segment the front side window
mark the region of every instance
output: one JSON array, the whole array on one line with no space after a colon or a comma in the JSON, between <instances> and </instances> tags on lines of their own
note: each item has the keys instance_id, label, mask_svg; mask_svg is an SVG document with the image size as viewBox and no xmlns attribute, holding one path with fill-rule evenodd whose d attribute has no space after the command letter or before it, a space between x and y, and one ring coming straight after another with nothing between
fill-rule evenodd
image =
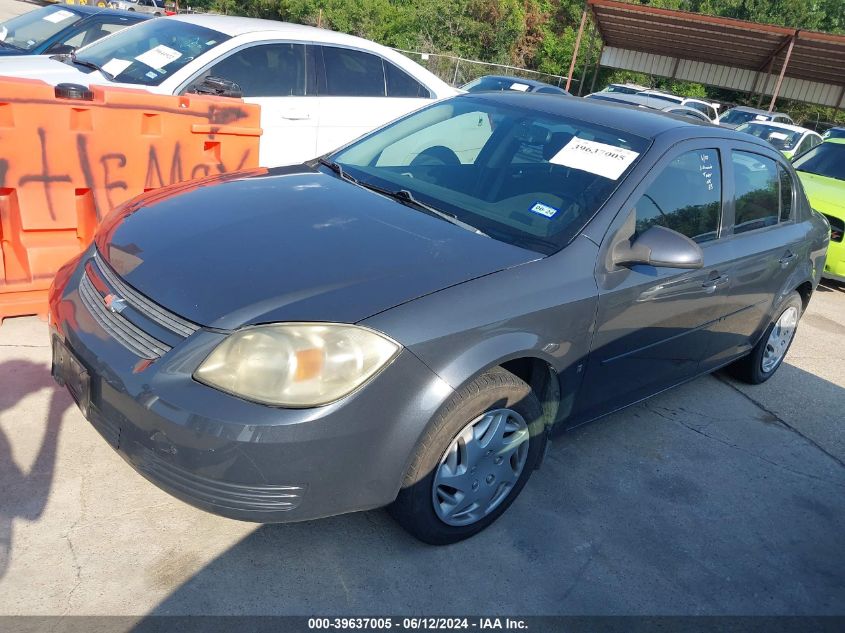
<instances>
[{"instance_id":1,"label":"front side window","mask_svg":"<svg viewBox=\"0 0 845 633\"><path fill-rule=\"evenodd\" d=\"M207 76L220 77L235 82L240 88L244 97L267 97L302 96L306 94L306 53L304 44L277 43L272 44L252 46L235 52L206 70L193 84L199 83Z\"/></svg>"},{"instance_id":2,"label":"front side window","mask_svg":"<svg viewBox=\"0 0 845 633\"><path fill-rule=\"evenodd\" d=\"M325 74L325 84L319 88L320 94L332 96L380 97L385 96L385 76L381 58L375 55L355 50L338 47L322 46Z\"/></svg>"},{"instance_id":3,"label":"front side window","mask_svg":"<svg viewBox=\"0 0 845 633\"><path fill-rule=\"evenodd\" d=\"M230 38L222 33L182 21L167 18L146 20L117 33L113 36L93 43L77 52L77 59L97 66L113 77L115 81L143 85L158 85L193 60Z\"/></svg>"},{"instance_id":4,"label":"front side window","mask_svg":"<svg viewBox=\"0 0 845 633\"><path fill-rule=\"evenodd\" d=\"M684 153L673 160L660 174L636 204L636 233L640 234L657 225L671 229L700 243L716 239L721 215L721 172L718 149L702 149Z\"/></svg>"},{"instance_id":5,"label":"front side window","mask_svg":"<svg viewBox=\"0 0 845 633\"><path fill-rule=\"evenodd\" d=\"M51 6L23 14L5 22L0 27L0 47L10 48L22 51L28 51L32 50L61 31L71 26L80 20L80 16L75 12L56 6Z\"/></svg>"},{"instance_id":6,"label":"front side window","mask_svg":"<svg viewBox=\"0 0 845 633\"><path fill-rule=\"evenodd\" d=\"M732 155L735 183L735 214L734 233L741 233L778 224L780 210L780 179L778 173L778 166L774 160L757 154L738 151L733 151Z\"/></svg>"},{"instance_id":7,"label":"front side window","mask_svg":"<svg viewBox=\"0 0 845 633\"><path fill-rule=\"evenodd\" d=\"M409 115L369 135L330 157L361 183L394 192L405 190L418 200L451 215L496 239L548 254L564 246L609 197L647 149L651 141L632 134L520 106L492 102L482 98L466 96L439 103Z\"/></svg>"}]
</instances>

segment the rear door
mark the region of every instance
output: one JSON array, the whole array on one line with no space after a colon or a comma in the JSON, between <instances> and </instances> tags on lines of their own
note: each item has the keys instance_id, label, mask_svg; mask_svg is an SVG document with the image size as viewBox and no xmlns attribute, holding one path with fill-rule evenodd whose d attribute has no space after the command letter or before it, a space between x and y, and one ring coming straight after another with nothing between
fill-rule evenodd
<instances>
[{"instance_id":1,"label":"rear door","mask_svg":"<svg viewBox=\"0 0 845 633\"><path fill-rule=\"evenodd\" d=\"M319 111L316 99L313 47L302 43L278 41L244 46L235 50L206 68L191 81L188 87L201 83L207 76L220 77L236 82L242 91L245 102L261 105L261 125L263 132L260 144L259 163L262 167L299 163L317 156L317 128L319 124Z\"/></svg>"},{"instance_id":2,"label":"rear door","mask_svg":"<svg viewBox=\"0 0 845 633\"><path fill-rule=\"evenodd\" d=\"M798 189L782 155L775 151L738 141L724 146L727 157L725 179L729 193L726 209L726 230L725 241L730 247L730 261L727 267L730 283L725 316L713 329L715 335L702 368L711 370L748 351L768 324L770 313L800 261L809 257L806 237L808 229L807 223L796 217Z\"/></svg>"},{"instance_id":3,"label":"rear door","mask_svg":"<svg viewBox=\"0 0 845 633\"><path fill-rule=\"evenodd\" d=\"M322 154L337 148L366 133L390 121L431 102L431 93L425 86L390 62L370 52L339 46L323 45L315 47L317 51L320 124L317 139L317 153Z\"/></svg>"},{"instance_id":4,"label":"rear door","mask_svg":"<svg viewBox=\"0 0 845 633\"><path fill-rule=\"evenodd\" d=\"M604 238L601 251L606 253L622 231L633 238L655 225L665 226L691 238L699 244L704 256L704 268L692 270L646 266L615 267L606 256L600 254L596 271L599 299L595 333L578 407L579 417L592 418L648 396L695 375L708 348L708 329L723 315L728 280L723 267L729 258L727 246L720 238L722 198L722 157L713 139L680 143L661 159L630 198Z\"/></svg>"}]
</instances>

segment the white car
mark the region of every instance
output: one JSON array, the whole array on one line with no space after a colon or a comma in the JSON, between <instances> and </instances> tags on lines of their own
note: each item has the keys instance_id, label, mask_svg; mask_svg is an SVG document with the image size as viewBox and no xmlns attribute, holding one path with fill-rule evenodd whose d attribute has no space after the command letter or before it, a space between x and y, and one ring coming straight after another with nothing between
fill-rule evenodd
<instances>
[{"instance_id":1,"label":"white car","mask_svg":"<svg viewBox=\"0 0 845 633\"><path fill-rule=\"evenodd\" d=\"M752 135L767 141L783 153L786 157L790 159L824 142L822 136L811 130L795 125L771 121L750 121L737 126L736 131Z\"/></svg>"},{"instance_id":2,"label":"white car","mask_svg":"<svg viewBox=\"0 0 845 633\"><path fill-rule=\"evenodd\" d=\"M158 94L180 95L195 90L208 77L218 77L236 83L247 102L261 105L260 165L273 166L302 162L336 148L381 125L439 99L455 95L458 91L400 53L363 39L323 29L266 20L212 15L182 15L145 21L78 50L75 56L61 61L44 56L12 57L0 61L0 75L40 79L54 85L61 83L96 84L141 88Z\"/></svg>"},{"instance_id":3,"label":"white car","mask_svg":"<svg viewBox=\"0 0 845 633\"><path fill-rule=\"evenodd\" d=\"M114 0L106 5L112 8L136 12L145 13L156 16L161 16L165 15L165 4L164 0Z\"/></svg>"},{"instance_id":4,"label":"white car","mask_svg":"<svg viewBox=\"0 0 845 633\"><path fill-rule=\"evenodd\" d=\"M651 107L659 107L658 104L665 106L674 104L692 108L706 115L709 120L715 124L719 124L719 113L718 115L719 104L709 102L693 98L687 98L655 90L649 90L637 93L639 96L647 98Z\"/></svg>"}]
</instances>

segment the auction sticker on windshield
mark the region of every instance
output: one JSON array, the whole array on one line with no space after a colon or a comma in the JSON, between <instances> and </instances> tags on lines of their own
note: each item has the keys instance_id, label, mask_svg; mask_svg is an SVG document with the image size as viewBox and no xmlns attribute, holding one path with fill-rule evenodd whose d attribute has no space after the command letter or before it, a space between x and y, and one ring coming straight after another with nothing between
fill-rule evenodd
<instances>
[{"instance_id":1,"label":"auction sticker on windshield","mask_svg":"<svg viewBox=\"0 0 845 633\"><path fill-rule=\"evenodd\" d=\"M118 76L132 64L132 61L124 60L117 58L113 58L102 66L102 70L114 77Z\"/></svg>"},{"instance_id":2,"label":"auction sticker on windshield","mask_svg":"<svg viewBox=\"0 0 845 633\"><path fill-rule=\"evenodd\" d=\"M163 68L168 64L176 60L182 56L180 52L168 47L164 45L159 45L135 57L135 60L155 69L159 69Z\"/></svg>"},{"instance_id":3,"label":"auction sticker on windshield","mask_svg":"<svg viewBox=\"0 0 845 633\"><path fill-rule=\"evenodd\" d=\"M575 137L549 160L550 163L556 164L595 174L613 180L617 180L640 154L640 153L611 145Z\"/></svg>"},{"instance_id":4,"label":"auction sticker on windshield","mask_svg":"<svg viewBox=\"0 0 845 633\"><path fill-rule=\"evenodd\" d=\"M59 23L70 18L76 17L74 13L66 10L58 10L47 15L42 18L43 20L48 21L54 23Z\"/></svg>"}]
</instances>

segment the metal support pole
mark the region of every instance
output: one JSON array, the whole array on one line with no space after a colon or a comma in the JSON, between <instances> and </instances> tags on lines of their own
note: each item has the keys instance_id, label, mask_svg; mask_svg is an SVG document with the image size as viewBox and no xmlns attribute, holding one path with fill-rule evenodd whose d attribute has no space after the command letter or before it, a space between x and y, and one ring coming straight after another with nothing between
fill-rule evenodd
<instances>
[{"instance_id":1,"label":"metal support pole","mask_svg":"<svg viewBox=\"0 0 845 633\"><path fill-rule=\"evenodd\" d=\"M769 81L773 68L774 60L774 56L770 61L768 67L765 79L761 85L756 107L759 108L761 107L763 97Z\"/></svg>"},{"instance_id":2,"label":"metal support pole","mask_svg":"<svg viewBox=\"0 0 845 633\"><path fill-rule=\"evenodd\" d=\"M570 87L580 45L585 25L587 14L587 6L586 2L583 10L572 56L565 89L570 92Z\"/></svg>"},{"instance_id":3,"label":"metal support pole","mask_svg":"<svg viewBox=\"0 0 845 633\"><path fill-rule=\"evenodd\" d=\"M594 38L590 40L589 45L587 49L587 54L584 60L583 70L581 80L579 84L578 91L578 96L582 96L584 87L586 83L586 79L590 64L591 58L592 53L595 47L594 46L595 39Z\"/></svg>"},{"instance_id":4,"label":"metal support pole","mask_svg":"<svg viewBox=\"0 0 845 633\"><path fill-rule=\"evenodd\" d=\"M456 59L456 64L454 76L452 84L452 85L456 87L457 81L460 59Z\"/></svg>"},{"instance_id":5,"label":"metal support pole","mask_svg":"<svg viewBox=\"0 0 845 633\"><path fill-rule=\"evenodd\" d=\"M595 85L600 66L601 58L603 54L604 46L604 42L602 41L596 61L592 78L590 86L590 93L593 93L595 90Z\"/></svg>"},{"instance_id":6,"label":"metal support pole","mask_svg":"<svg viewBox=\"0 0 845 633\"><path fill-rule=\"evenodd\" d=\"M792 38L788 47L784 62L779 75L768 110L771 113L774 109L775 103L780 91L784 77L786 69L790 60L795 41L797 37L797 32Z\"/></svg>"},{"instance_id":7,"label":"metal support pole","mask_svg":"<svg viewBox=\"0 0 845 633\"><path fill-rule=\"evenodd\" d=\"M672 68L670 79L674 80L676 77L680 62L680 58L675 58Z\"/></svg>"},{"instance_id":8,"label":"metal support pole","mask_svg":"<svg viewBox=\"0 0 845 633\"><path fill-rule=\"evenodd\" d=\"M836 117L843 104L843 99L845 99L845 85L843 85L839 93L837 101L833 111L832 120L835 124Z\"/></svg>"}]
</instances>

